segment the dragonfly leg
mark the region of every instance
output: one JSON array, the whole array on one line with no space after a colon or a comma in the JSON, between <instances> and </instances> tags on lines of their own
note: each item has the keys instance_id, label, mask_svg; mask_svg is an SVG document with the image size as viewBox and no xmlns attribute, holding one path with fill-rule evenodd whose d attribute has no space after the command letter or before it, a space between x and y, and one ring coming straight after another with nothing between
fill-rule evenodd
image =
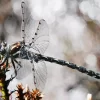
<instances>
[{"instance_id":1,"label":"dragonfly leg","mask_svg":"<svg viewBox=\"0 0 100 100\"><path fill-rule=\"evenodd\" d=\"M13 62L13 58L11 58L11 61L14 68L15 74L16 76L17 74L17 73L14 61Z\"/></svg>"}]
</instances>

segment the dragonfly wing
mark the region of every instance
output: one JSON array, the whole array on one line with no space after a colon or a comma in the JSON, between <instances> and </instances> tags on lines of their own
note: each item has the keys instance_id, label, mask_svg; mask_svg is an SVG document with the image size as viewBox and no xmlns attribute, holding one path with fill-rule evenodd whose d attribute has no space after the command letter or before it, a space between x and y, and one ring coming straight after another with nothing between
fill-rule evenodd
<instances>
[{"instance_id":1,"label":"dragonfly wing","mask_svg":"<svg viewBox=\"0 0 100 100\"><path fill-rule=\"evenodd\" d=\"M29 16L26 20L25 27L25 42L28 44L32 42L32 38L34 38L35 33L37 29L39 22L38 20L34 20L31 15L30 18Z\"/></svg>"},{"instance_id":2,"label":"dragonfly wing","mask_svg":"<svg viewBox=\"0 0 100 100\"><path fill-rule=\"evenodd\" d=\"M23 79L32 73L32 69L30 61L28 60L23 59L22 61L22 59L18 59L20 64L19 66L15 61L16 65L17 74L16 79L21 80ZM20 67L20 65L21 65L21 66Z\"/></svg>"},{"instance_id":3,"label":"dragonfly wing","mask_svg":"<svg viewBox=\"0 0 100 100\"><path fill-rule=\"evenodd\" d=\"M48 26L45 20L43 20L43 19L39 21L39 26L38 24L37 31L36 30L35 35L33 39L33 42L31 46L32 46L32 48L36 49L36 47L39 51L39 53L43 54L47 48L49 43L49 31Z\"/></svg>"},{"instance_id":4,"label":"dragonfly wing","mask_svg":"<svg viewBox=\"0 0 100 100\"><path fill-rule=\"evenodd\" d=\"M40 20L34 20L29 10L28 6L25 5L25 3L22 3L22 33L24 34L24 38L27 45L31 44L31 47L35 49L38 48L38 51L39 49L40 53L44 53L48 45L49 41L49 31L48 26L45 20L43 20L43 19L39 21Z\"/></svg>"},{"instance_id":5,"label":"dragonfly wing","mask_svg":"<svg viewBox=\"0 0 100 100\"><path fill-rule=\"evenodd\" d=\"M30 43L32 41L32 37L34 37L34 32L35 34L39 21L38 20L34 20L31 15L30 10L29 12L29 8L28 5L29 7L27 0L26 2L22 2L21 4L22 16L22 20L21 29L22 37L24 37L26 43ZM27 6L26 4L27 2Z\"/></svg>"},{"instance_id":6,"label":"dragonfly wing","mask_svg":"<svg viewBox=\"0 0 100 100\"><path fill-rule=\"evenodd\" d=\"M39 51L39 53L43 54L47 48L49 43L49 31L48 26L45 20L41 19L43 20L38 21L34 20L31 16L26 23L25 28L25 41L27 45L31 44L31 47L36 50L37 48Z\"/></svg>"},{"instance_id":7,"label":"dragonfly wing","mask_svg":"<svg viewBox=\"0 0 100 100\"><path fill-rule=\"evenodd\" d=\"M47 77L47 70L45 62L41 61L42 62L34 63L34 67L33 76L36 88L37 88L42 91L43 91L44 88L46 83Z\"/></svg>"},{"instance_id":8,"label":"dragonfly wing","mask_svg":"<svg viewBox=\"0 0 100 100\"><path fill-rule=\"evenodd\" d=\"M31 64L29 60L27 60L23 59L22 61L21 59L20 65L22 66L19 66L19 64L16 64L17 76L15 77L19 80L21 80L28 76L29 74L33 73L33 78L35 84L36 82L35 87L37 88L42 91L43 91L44 88L46 83L47 77L47 68L45 62L41 61L37 63L35 62ZM32 66L34 69L35 70L32 70ZM21 67L23 68L20 68Z\"/></svg>"}]
</instances>

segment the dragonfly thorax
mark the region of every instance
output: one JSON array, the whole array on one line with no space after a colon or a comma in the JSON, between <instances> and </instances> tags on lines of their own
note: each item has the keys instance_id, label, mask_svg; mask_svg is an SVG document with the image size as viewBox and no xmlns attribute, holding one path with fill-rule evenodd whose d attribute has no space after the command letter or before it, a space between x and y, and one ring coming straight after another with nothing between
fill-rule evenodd
<instances>
[{"instance_id":1,"label":"dragonfly thorax","mask_svg":"<svg viewBox=\"0 0 100 100\"><path fill-rule=\"evenodd\" d=\"M18 43L13 43L15 44L11 45L10 50L10 54L14 54L20 50L21 48L21 42L16 42Z\"/></svg>"}]
</instances>

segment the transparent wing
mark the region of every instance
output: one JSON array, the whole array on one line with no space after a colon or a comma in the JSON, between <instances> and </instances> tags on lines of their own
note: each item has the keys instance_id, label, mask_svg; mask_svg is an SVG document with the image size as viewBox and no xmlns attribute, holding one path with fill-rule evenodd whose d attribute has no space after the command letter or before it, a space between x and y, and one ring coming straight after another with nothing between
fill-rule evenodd
<instances>
[{"instance_id":1,"label":"transparent wing","mask_svg":"<svg viewBox=\"0 0 100 100\"><path fill-rule=\"evenodd\" d=\"M41 19L43 20L34 20L29 10L28 6L25 5L25 3L22 3L22 34L24 34L25 43L28 45L31 44L31 47L35 49L35 50L38 49L40 53L44 53L48 45L49 41L49 31L48 26L45 20Z\"/></svg>"},{"instance_id":2,"label":"transparent wing","mask_svg":"<svg viewBox=\"0 0 100 100\"><path fill-rule=\"evenodd\" d=\"M37 30L33 39L31 47L36 50L37 48L41 54L43 54L47 48L49 43L49 32L47 31L49 31L47 23L46 24L45 20L40 20L39 23Z\"/></svg>"},{"instance_id":3,"label":"transparent wing","mask_svg":"<svg viewBox=\"0 0 100 100\"><path fill-rule=\"evenodd\" d=\"M18 64L16 64L16 70L18 70L17 73L16 79L21 80L23 79L29 75L30 75L32 71L32 67L31 64L29 60L25 60L25 59L22 60L22 59L18 59L19 61L22 61L20 63L21 66L18 65ZM20 68L20 69L19 68ZM18 69L19 69L19 70Z\"/></svg>"},{"instance_id":4,"label":"transparent wing","mask_svg":"<svg viewBox=\"0 0 100 100\"><path fill-rule=\"evenodd\" d=\"M35 63L34 62L34 67L35 69L33 73L33 77L35 84L36 82L35 87L37 88L42 91L43 91L44 88L46 83L47 77L47 69L45 64L42 60L41 62Z\"/></svg>"},{"instance_id":5,"label":"transparent wing","mask_svg":"<svg viewBox=\"0 0 100 100\"><path fill-rule=\"evenodd\" d=\"M27 18L26 17L25 24L25 42L28 44L32 42L32 38L34 38L35 34L36 31L38 26L39 22L38 20L35 20L31 17L33 16L28 15L30 16Z\"/></svg>"},{"instance_id":6,"label":"transparent wing","mask_svg":"<svg viewBox=\"0 0 100 100\"><path fill-rule=\"evenodd\" d=\"M49 43L49 34L48 30L49 32L48 26L45 20L41 20L37 22L38 21L34 21L31 17L30 20L28 24L26 24L25 31L25 40L27 44L27 45L31 44L31 46L34 50L38 50L39 53L43 54L47 48ZM37 24L38 22L38 26Z\"/></svg>"},{"instance_id":7,"label":"transparent wing","mask_svg":"<svg viewBox=\"0 0 100 100\"><path fill-rule=\"evenodd\" d=\"M35 87L42 91L43 91L44 88L46 83L47 77L47 70L45 62L41 61L37 63L36 62L32 63L29 62L31 61L24 59L22 60L21 61L19 64L16 63L17 76L15 77L19 80L21 80L28 76L29 74L33 73L33 80L35 84ZM21 66L19 66L20 63ZM34 70L31 69L34 68ZM18 59L17 60L18 62ZM24 64L26 65L23 65ZM20 68L21 67L23 68Z\"/></svg>"},{"instance_id":8,"label":"transparent wing","mask_svg":"<svg viewBox=\"0 0 100 100\"><path fill-rule=\"evenodd\" d=\"M35 33L38 26L39 21L38 20L34 20L32 17L28 7L28 5L29 7L28 2L23 2L21 4L22 16L22 20L21 29L22 39L24 37L26 43L30 43L32 39L33 36L34 38L34 33ZM27 5L25 4L27 3Z\"/></svg>"}]
</instances>

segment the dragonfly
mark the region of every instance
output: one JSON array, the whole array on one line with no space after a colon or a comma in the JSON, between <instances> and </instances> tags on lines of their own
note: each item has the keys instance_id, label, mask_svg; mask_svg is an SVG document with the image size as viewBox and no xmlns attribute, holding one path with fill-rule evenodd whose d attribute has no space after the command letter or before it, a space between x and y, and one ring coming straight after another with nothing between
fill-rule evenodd
<instances>
[{"instance_id":1,"label":"dragonfly","mask_svg":"<svg viewBox=\"0 0 100 100\"><path fill-rule=\"evenodd\" d=\"M23 62L25 59L25 61L30 60L30 61L33 66L32 71L33 69L33 74L34 82L35 86L39 88L41 90L42 87L42 90L45 85L47 76L47 72L45 63L42 61L47 61L49 62L58 64L69 67L70 68L75 69L79 71L95 78L100 79L100 75L99 73L95 73L95 72L91 70L87 70L85 67L79 66L78 66L75 64L58 59L56 59L52 57L48 57L43 55L45 51L48 46L49 42L49 34L48 29L49 31L47 23L46 24L45 20L41 20L37 22L31 17L33 16L27 17L27 15L25 15L25 10L26 12L25 7L26 7L25 2L22 2L21 6L22 8L22 33L23 41L21 46L20 53L15 55L15 58L21 58L21 61L23 58ZM18 70L18 78L22 78L23 76L24 75L24 76L29 74L30 72L29 67L27 67L27 63L25 68L25 64L19 72ZM25 72L25 74L24 73L23 75L23 71ZM28 16L30 15L29 13ZM25 21L26 19L26 23ZM19 44L21 44L20 42ZM27 72L27 74L26 73Z\"/></svg>"},{"instance_id":2,"label":"dragonfly","mask_svg":"<svg viewBox=\"0 0 100 100\"><path fill-rule=\"evenodd\" d=\"M43 90L46 83L47 75L47 69L44 61L45 61L62 65L62 66L66 66L72 69L78 70L79 72L84 73L88 75L97 79L100 79L100 74L95 72L91 70L87 70L86 68L81 66L77 66L76 64L72 63L71 63L67 61L62 60L51 57L45 56L43 55L48 46L49 42L49 31L48 26L45 20L42 20L38 21L34 20L29 11L27 6L26 6L25 2L23 2L21 3L22 13L22 24L21 28L22 36L22 41L17 42L13 44L8 47L6 43L3 43L3 45L1 49L0 50L0 55L4 56L3 57L2 62L0 62L0 66L2 66L6 61L7 63L9 58L10 58L16 74L17 74L16 78L18 79L22 79L26 77L26 76L32 72L33 74L33 80L35 87L39 89L41 91ZM20 66L20 70L17 71L17 68L18 70ZM30 67L31 66L33 67Z\"/></svg>"}]
</instances>

